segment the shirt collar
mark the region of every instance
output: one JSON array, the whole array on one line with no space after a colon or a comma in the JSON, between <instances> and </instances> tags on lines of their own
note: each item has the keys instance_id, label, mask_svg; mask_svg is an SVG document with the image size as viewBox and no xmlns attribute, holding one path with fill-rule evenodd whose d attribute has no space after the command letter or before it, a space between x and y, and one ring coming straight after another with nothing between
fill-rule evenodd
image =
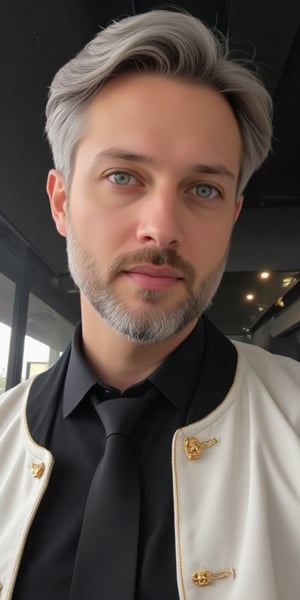
<instances>
[{"instance_id":1,"label":"shirt collar","mask_svg":"<svg viewBox=\"0 0 300 600\"><path fill-rule=\"evenodd\" d=\"M63 417L66 417L76 408L86 395L92 386L98 382L98 378L84 357L82 352L81 337L81 323L76 328L72 340L70 357L67 370L63 394Z\"/></svg>"},{"instance_id":2,"label":"shirt collar","mask_svg":"<svg viewBox=\"0 0 300 600\"><path fill-rule=\"evenodd\" d=\"M163 362L147 379L173 404L178 408L183 407L190 401L197 384L205 342L203 321L200 319L190 334ZM80 403L95 384L101 383L83 355L81 341L81 325L79 324L74 333L72 341L70 358L65 381L63 396L63 417L68 417ZM144 382L139 382L125 391L124 395L135 387L139 386Z\"/></svg>"}]
</instances>

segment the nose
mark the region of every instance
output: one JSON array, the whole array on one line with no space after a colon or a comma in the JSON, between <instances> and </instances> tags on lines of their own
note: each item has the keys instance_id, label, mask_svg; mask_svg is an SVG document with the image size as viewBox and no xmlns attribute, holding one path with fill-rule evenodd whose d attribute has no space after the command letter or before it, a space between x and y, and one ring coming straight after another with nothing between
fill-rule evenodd
<instances>
[{"instance_id":1,"label":"nose","mask_svg":"<svg viewBox=\"0 0 300 600\"><path fill-rule=\"evenodd\" d=\"M175 190L156 190L155 192L149 193L141 200L141 205L139 209L137 231L136 235L139 243L141 244L164 248L171 246L176 247L180 246L183 236L183 225L182 214L180 214L180 202Z\"/></svg>"}]
</instances>

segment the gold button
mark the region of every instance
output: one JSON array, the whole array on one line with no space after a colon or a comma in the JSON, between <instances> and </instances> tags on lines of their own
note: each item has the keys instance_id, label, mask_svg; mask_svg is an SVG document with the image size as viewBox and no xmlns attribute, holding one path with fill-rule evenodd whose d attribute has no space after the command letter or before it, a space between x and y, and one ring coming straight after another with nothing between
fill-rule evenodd
<instances>
[{"instance_id":1,"label":"gold button","mask_svg":"<svg viewBox=\"0 0 300 600\"><path fill-rule=\"evenodd\" d=\"M198 460L201 456L202 450L209 448L213 446L219 442L215 437L206 441L202 441L195 437L189 437L184 439L184 448L186 456L190 460Z\"/></svg>"},{"instance_id":2,"label":"gold button","mask_svg":"<svg viewBox=\"0 0 300 600\"><path fill-rule=\"evenodd\" d=\"M232 569L216 572L212 572L208 570L204 569L193 573L192 578L193 583L198 586L201 587L209 586L214 580L221 579L229 577L235 577L234 569Z\"/></svg>"},{"instance_id":3,"label":"gold button","mask_svg":"<svg viewBox=\"0 0 300 600\"><path fill-rule=\"evenodd\" d=\"M34 478L41 478L45 470L45 465L42 461L41 463L32 463L31 466L31 471Z\"/></svg>"}]
</instances>

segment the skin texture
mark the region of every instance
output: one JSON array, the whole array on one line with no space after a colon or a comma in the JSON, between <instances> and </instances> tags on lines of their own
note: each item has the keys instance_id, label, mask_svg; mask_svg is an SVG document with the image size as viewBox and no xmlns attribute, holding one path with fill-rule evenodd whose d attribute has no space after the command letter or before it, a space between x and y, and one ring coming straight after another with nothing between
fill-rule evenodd
<instances>
[{"instance_id":1,"label":"skin texture","mask_svg":"<svg viewBox=\"0 0 300 600\"><path fill-rule=\"evenodd\" d=\"M72 182L67 199L63 175L55 170L50 170L47 187L53 217L59 233L68 238L67 244L70 270L81 291L83 349L89 361L102 381L123 389L147 376L179 345L192 330L219 283L224 268L233 227L241 208L243 198L235 198L241 156L241 140L238 125L230 107L221 95L205 86L157 75L131 74L118 77L105 85L89 106L86 113L85 133L76 150ZM156 333L154 337L151 324L156 324ZM133 337L138 327L139 334Z\"/></svg>"}]
</instances>

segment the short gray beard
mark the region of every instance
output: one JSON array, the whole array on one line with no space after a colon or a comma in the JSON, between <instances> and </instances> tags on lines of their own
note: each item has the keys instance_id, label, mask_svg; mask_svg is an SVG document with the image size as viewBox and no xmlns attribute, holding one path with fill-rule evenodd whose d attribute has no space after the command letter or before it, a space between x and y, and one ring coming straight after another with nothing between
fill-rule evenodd
<instances>
[{"instance_id":1,"label":"short gray beard","mask_svg":"<svg viewBox=\"0 0 300 600\"><path fill-rule=\"evenodd\" d=\"M122 264L139 264L147 262L154 264L167 264L173 266L180 266L185 273L190 276L190 284L196 277L193 268L179 257L175 250L150 250L137 252L126 257L118 257L115 266L106 281L100 276L98 267L95 260L79 241L74 232L70 218L68 218L67 250L69 270L75 283L101 318L116 332L130 341L146 344L152 344L166 340L181 331L191 322L200 317L205 310L209 307L221 281L225 269L228 251L217 268L198 284L196 290L192 292L192 285L187 285L189 296L166 311L158 305L162 298L168 296L168 291L139 290L135 293L145 301L146 306L140 310L129 309L113 290L111 284Z\"/></svg>"}]
</instances>

